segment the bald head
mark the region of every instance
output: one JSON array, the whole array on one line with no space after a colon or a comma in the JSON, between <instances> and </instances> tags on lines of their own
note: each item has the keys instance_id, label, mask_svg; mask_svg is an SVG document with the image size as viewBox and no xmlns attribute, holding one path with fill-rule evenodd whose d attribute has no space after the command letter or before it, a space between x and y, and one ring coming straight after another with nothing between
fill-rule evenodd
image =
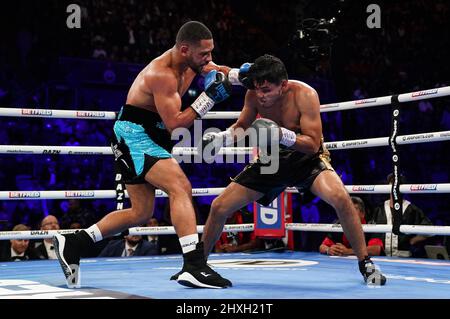
<instances>
[{"instance_id":1,"label":"bald head","mask_svg":"<svg viewBox=\"0 0 450 319\"><path fill-rule=\"evenodd\" d=\"M52 215L48 215L42 220L41 225L41 229L44 230L60 230L59 223L56 217Z\"/></svg>"}]
</instances>

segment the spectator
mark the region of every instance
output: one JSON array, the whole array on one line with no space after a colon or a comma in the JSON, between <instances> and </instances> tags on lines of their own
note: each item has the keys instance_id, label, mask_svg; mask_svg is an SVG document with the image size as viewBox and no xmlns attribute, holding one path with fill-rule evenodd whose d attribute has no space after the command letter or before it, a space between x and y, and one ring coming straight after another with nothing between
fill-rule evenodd
<instances>
[{"instance_id":1,"label":"spectator","mask_svg":"<svg viewBox=\"0 0 450 319\"><path fill-rule=\"evenodd\" d=\"M320 253L325 254L332 256L338 256L353 255L354 253L351 247L349 242L344 234L338 233L330 233L325 238L319 248ZM367 247L368 254L371 256L381 255L380 254L383 248L381 240L374 238L369 241ZM359 215L362 224L366 224L365 216L366 214L365 205L361 198L357 197L350 197Z\"/></svg>"},{"instance_id":2,"label":"spectator","mask_svg":"<svg viewBox=\"0 0 450 319\"><path fill-rule=\"evenodd\" d=\"M82 206L81 200L77 199L69 199L68 202L67 210L62 217L62 226L64 229L69 228L71 224L75 223L79 223L82 227L86 227L92 223L95 218L95 212L88 208Z\"/></svg>"},{"instance_id":3,"label":"spectator","mask_svg":"<svg viewBox=\"0 0 450 319\"><path fill-rule=\"evenodd\" d=\"M52 237L35 243L34 247L40 259L58 259L55 252L55 248L52 242ZM41 222L40 230L59 230L60 228L59 223L56 217L52 215L47 215Z\"/></svg>"},{"instance_id":4,"label":"spectator","mask_svg":"<svg viewBox=\"0 0 450 319\"><path fill-rule=\"evenodd\" d=\"M146 239L151 245L155 247L156 250L159 254L160 249L159 244L159 235L148 235L147 234ZM151 227L155 227L159 226L159 223L157 219L153 217L152 217L146 225L146 226Z\"/></svg>"},{"instance_id":5,"label":"spectator","mask_svg":"<svg viewBox=\"0 0 450 319\"><path fill-rule=\"evenodd\" d=\"M22 261L26 260L39 259L39 258L36 252L33 248L29 246L29 239L15 239L9 241L9 244L5 245L0 253L0 261ZM23 224L19 224L13 227L13 231L27 231L31 229Z\"/></svg>"},{"instance_id":6,"label":"spectator","mask_svg":"<svg viewBox=\"0 0 450 319\"><path fill-rule=\"evenodd\" d=\"M392 233L388 233L384 234L373 234L372 238L377 238L383 242L384 252L387 256L411 257L425 257L424 243L428 237L420 235L408 235L404 234L396 235ZM402 217L401 224L406 225L432 225L432 223L422 210L407 200L403 198L402 209ZM391 194L389 201L388 199L382 204L375 208L372 218L371 223L380 224L393 224L392 212L391 210L393 206L393 199ZM389 174L386 181L391 185L393 182L393 175ZM400 179L400 184L405 183L405 179L402 175Z\"/></svg>"},{"instance_id":7,"label":"spectator","mask_svg":"<svg viewBox=\"0 0 450 319\"><path fill-rule=\"evenodd\" d=\"M158 253L157 248L153 245L147 241L143 241L142 236L127 235L129 236L124 236L124 239L114 240L110 241L102 251L99 255L99 257L121 257L142 256L157 255Z\"/></svg>"}]
</instances>

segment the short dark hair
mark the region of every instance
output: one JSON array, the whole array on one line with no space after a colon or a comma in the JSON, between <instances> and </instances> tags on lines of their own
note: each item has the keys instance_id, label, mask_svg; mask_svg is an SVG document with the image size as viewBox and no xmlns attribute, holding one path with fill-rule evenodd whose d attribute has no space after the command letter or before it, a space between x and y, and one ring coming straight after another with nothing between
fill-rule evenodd
<instances>
[{"instance_id":1,"label":"short dark hair","mask_svg":"<svg viewBox=\"0 0 450 319\"><path fill-rule=\"evenodd\" d=\"M269 54L265 54L265 55L258 57L254 62L249 70L249 78L253 83L262 84L266 81L278 85L284 80L288 79L287 71L283 62L278 58Z\"/></svg>"},{"instance_id":2,"label":"short dark hair","mask_svg":"<svg viewBox=\"0 0 450 319\"><path fill-rule=\"evenodd\" d=\"M366 213L364 201L359 197L353 196L352 195L351 199L353 203L353 204L357 206L359 210L365 214Z\"/></svg>"},{"instance_id":3,"label":"short dark hair","mask_svg":"<svg viewBox=\"0 0 450 319\"><path fill-rule=\"evenodd\" d=\"M208 40L213 38L211 31L202 23L197 21L190 21L182 25L177 34L176 39L176 44L181 44L179 43L186 42L192 44L196 44L204 39Z\"/></svg>"}]
</instances>

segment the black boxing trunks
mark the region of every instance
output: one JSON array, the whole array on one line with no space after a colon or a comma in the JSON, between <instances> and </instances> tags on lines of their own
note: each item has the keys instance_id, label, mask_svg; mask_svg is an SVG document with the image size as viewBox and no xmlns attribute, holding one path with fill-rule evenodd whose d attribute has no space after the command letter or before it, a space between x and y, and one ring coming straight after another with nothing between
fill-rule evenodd
<instances>
[{"instance_id":1,"label":"black boxing trunks","mask_svg":"<svg viewBox=\"0 0 450 319\"><path fill-rule=\"evenodd\" d=\"M295 187L301 192L308 191L315 179L323 170L334 170L330 164L329 155L328 151L325 152L321 149L317 154L307 155L280 145L279 158L279 169L273 174L261 174L261 168L270 165L270 163L263 164L259 159L245 167L243 171L236 176L232 181L243 186L265 194L257 202L265 206L269 205L286 187Z\"/></svg>"}]
</instances>

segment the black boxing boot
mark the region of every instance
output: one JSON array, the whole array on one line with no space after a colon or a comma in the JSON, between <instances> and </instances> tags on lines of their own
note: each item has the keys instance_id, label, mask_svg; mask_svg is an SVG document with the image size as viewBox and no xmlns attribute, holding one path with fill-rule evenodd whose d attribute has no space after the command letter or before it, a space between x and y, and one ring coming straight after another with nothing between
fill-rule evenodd
<instances>
[{"instance_id":1,"label":"black boxing boot","mask_svg":"<svg viewBox=\"0 0 450 319\"><path fill-rule=\"evenodd\" d=\"M196 249L183 255L184 263L182 270L172 278L178 275L177 282L180 284L188 287L197 288L217 288L215 289L231 287L232 282L222 277L216 272L209 267L204 256L203 241L196 244Z\"/></svg>"},{"instance_id":2,"label":"black boxing boot","mask_svg":"<svg viewBox=\"0 0 450 319\"><path fill-rule=\"evenodd\" d=\"M180 274L183 273L183 270L180 270L180 271L170 277L170 280L177 280Z\"/></svg>"},{"instance_id":3,"label":"black boxing boot","mask_svg":"<svg viewBox=\"0 0 450 319\"><path fill-rule=\"evenodd\" d=\"M94 243L88 234L83 230L82 230L75 233L62 235L58 234L53 237L53 244L55 248L55 252L66 279L68 288L80 288L81 284L81 277L79 264L81 255L85 250L94 245Z\"/></svg>"},{"instance_id":4,"label":"black boxing boot","mask_svg":"<svg viewBox=\"0 0 450 319\"><path fill-rule=\"evenodd\" d=\"M358 262L360 271L363 276L365 281L367 285L373 285L380 286L385 285L386 281L386 278L381 272L375 265L367 255L363 260Z\"/></svg>"}]
</instances>

